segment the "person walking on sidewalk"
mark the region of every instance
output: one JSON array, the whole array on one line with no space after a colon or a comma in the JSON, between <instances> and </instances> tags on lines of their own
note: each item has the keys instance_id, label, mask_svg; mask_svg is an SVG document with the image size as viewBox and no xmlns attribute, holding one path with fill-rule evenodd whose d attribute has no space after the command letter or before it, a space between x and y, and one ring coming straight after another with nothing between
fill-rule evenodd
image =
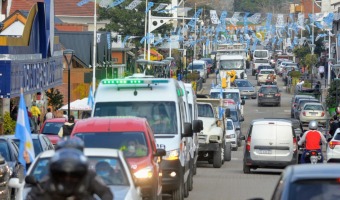
<instances>
[{"instance_id":1,"label":"person walking on sidewalk","mask_svg":"<svg viewBox=\"0 0 340 200\"><path fill-rule=\"evenodd\" d=\"M36 106L36 102L33 102L32 105L31 110L30 110L32 114L32 118L34 123L34 133L37 133L38 130L38 126L40 122L40 117L41 113L39 108Z\"/></svg>"}]
</instances>

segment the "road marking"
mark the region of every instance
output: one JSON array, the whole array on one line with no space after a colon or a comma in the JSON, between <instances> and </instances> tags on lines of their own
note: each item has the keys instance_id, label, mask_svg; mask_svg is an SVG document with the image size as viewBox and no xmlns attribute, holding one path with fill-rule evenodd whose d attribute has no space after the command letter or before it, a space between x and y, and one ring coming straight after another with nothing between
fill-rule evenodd
<instances>
[{"instance_id":1,"label":"road marking","mask_svg":"<svg viewBox=\"0 0 340 200\"><path fill-rule=\"evenodd\" d=\"M231 158L231 160L241 160L238 158Z\"/></svg>"}]
</instances>

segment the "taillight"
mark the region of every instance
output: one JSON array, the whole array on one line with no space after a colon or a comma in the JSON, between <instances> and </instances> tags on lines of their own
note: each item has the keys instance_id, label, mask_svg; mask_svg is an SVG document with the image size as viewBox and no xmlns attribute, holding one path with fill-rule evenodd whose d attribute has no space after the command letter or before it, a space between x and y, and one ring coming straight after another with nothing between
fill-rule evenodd
<instances>
[{"instance_id":1,"label":"taillight","mask_svg":"<svg viewBox=\"0 0 340 200\"><path fill-rule=\"evenodd\" d=\"M328 144L331 149L334 149L336 147L334 146L340 145L340 142L338 141L330 141L329 144Z\"/></svg>"},{"instance_id":2,"label":"taillight","mask_svg":"<svg viewBox=\"0 0 340 200\"><path fill-rule=\"evenodd\" d=\"M251 138L249 135L246 142L246 150L249 151L250 151Z\"/></svg>"},{"instance_id":3,"label":"taillight","mask_svg":"<svg viewBox=\"0 0 340 200\"><path fill-rule=\"evenodd\" d=\"M296 106L296 103L293 103L293 108L297 107Z\"/></svg>"},{"instance_id":4,"label":"taillight","mask_svg":"<svg viewBox=\"0 0 340 200\"><path fill-rule=\"evenodd\" d=\"M311 154L312 156L316 156L317 153L314 151L312 151Z\"/></svg>"},{"instance_id":5,"label":"taillight","mask_svg":"<svg viewBox=\"0 0 340 200\"><path fill-rule=\"evenodd\" d=\"M282 96L280 95L282 94L279 93L275 94L275 96Z\"/></svg>"},{"instance_id":6,"label":"taillight","mask_svg":"<svg viewBox=\"0 0 340 200\"><path fill-rule=\"evenodd\" d=\"M306 112L302 112L303 116L306 116Z\"/></svg>"},{"instance_id":7,"label":"taillight","mask_svg":"<svg viewBox=\"0 0 340 200\"><path fill-rule=\"evenodd\" d=\"M264 96L264 94L262 93L258 93L258 96Z\"/></svg>"},{"instance_id":8,"label":"taillight","mask_svg":"<svg viewBox=\"0 0 340 200\"><path fill-rule=\"evenodd\" d=\"M322 112L321 115L321 117L324 117L325 113L326 112Z\"/></svg>"},{"instance_id":9,"label":"taillight","mask_svg":"<svg viewBox=\"0 0 340 200\"><path fill-rule=\"evenodd\" d=\"M297 139L295 138L293 138L293 150L294 152L297 151Z\"/></svg>"}]
</instances>

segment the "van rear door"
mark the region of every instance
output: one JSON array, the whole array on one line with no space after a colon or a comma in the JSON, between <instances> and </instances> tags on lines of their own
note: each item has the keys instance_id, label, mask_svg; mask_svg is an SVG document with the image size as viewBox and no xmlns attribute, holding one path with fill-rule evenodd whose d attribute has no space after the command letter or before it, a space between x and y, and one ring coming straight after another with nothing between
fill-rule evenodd
<instances>
[{"instance_id":1,"label":"van rear door","mask_svg":"<svg viewBox=\"0 0 340 200\"><path fill-rule=\"evenodd\" d=\"M259 124L254 124L252 128L251 139L251 146L250 153L251 159L255 161L256 160L275 161L276 159L275 153L276 133L276 124L273 122L262 122Z\"/></svg>"},{"instance_id":2,"label":"van rear door","mask_svg":"<svg viewBox=\"0 0 340 200\"><path fill-rule=\"evenodd\" d=\"M276 138L276 160L279 161L291 161L293 156L293 149L294 147L293 142L294 134L292 126L288 125L290 124L285 124L283 125L279 124L277 125Z\"/></svg>"}]
</instances>

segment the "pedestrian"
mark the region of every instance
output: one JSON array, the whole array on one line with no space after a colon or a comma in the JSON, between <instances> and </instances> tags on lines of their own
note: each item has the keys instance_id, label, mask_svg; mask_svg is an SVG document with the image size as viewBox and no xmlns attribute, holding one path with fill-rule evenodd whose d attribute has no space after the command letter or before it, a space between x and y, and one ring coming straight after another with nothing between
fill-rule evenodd
<instances>
[{"instance_id":1,"label":"pedestrian","mask_svg":"<svg viewBox=\"0 0 340 200\"><path fill-rule=\"evenodd\" d=\"M303 79L299 79L299 81L296 85L295 90L295 94L299 93L301 90L302 92L304 81Z\"/></svg>"},{"instance_id":2,"label":"pedestrian","mask_svg":"<svg viewBox=\"0 0 340 200\"><path fill-rule=\"evenodd\" d=\"M38 130L38 127L40 123L40 117L41 113L39 108L36 106L36 102L33 102L32 105L31 110L30 110L32 114L32 117L34 125L33 127L35 134Z\"/></svg>"},{"instance_id":3,"label":"pedestrian","mask_svg":"<svg viewBox=\"0 0 340 200\"><path fill-rule=\"evenodd\" d=\"M323 79L325 70L323 65L321 65L320 67L319 65L318 71L321 79Z\"/></svg>"},{"instance_id":4,"label":"pedestrian","mask_svg":"<svg viewBox=\"0 0 340 200\"><path fill-rule=\"evenodd\" d=\"M65 118L65 121L68 121L68 118L67 111L63 111L63 118Z\"/></svg>"},{"instance_id":5,"label":"pedestrian","mask_svg":"<svg viewBox=\"0 0 340 200\"><path fill-rule=\"evenodd\" d=\"M73 115L70 115L70 116L67 122L66 121L62 127L61 126L59 133L58 131L58 136L61 138L65 137L69 137L71 135L73 128L75 124L75 119Z\"/></svg>"},{"instance_id":6,"label":"pedestrian","mask_svg":"<svg viewBox=\"0 0 340 200\"><path fill-rule=\"evenodd\" d=\"M54 118L54 116L52 112L51 113L51 108L47 108L47 112L44 117L44 121L48 119L50 119Z\"/></svg>"},{"instance_id":7,"label":"pedestrian","mask_svg":"<svg viewBox=\"0 0 340 200\"><path fill-rule=\"evenodd\" d=\"M331 118L330 123L330 127L329 134L333 137L335 132L339 127L340 129L340 126L337 115L336 114L332 117L334 118Z\"/></svg>"}]
</instances>

